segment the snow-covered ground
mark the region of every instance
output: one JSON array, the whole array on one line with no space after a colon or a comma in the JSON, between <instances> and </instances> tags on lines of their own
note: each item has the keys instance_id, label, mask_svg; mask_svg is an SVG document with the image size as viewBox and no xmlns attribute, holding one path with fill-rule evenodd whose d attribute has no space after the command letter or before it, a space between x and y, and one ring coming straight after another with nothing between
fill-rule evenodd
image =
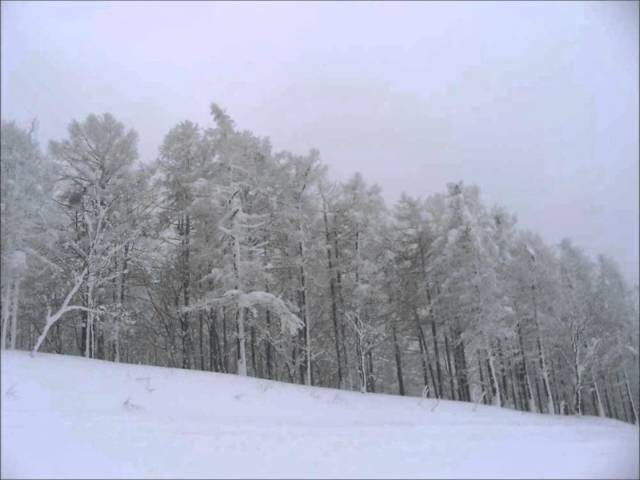
<instances>
[{"instance_id":1,"label":"snow-covered ground","mask_svg":"<svg viewBox=\"0 0 640 480\"><path fill-rule=\"evenodd\" d=\"M33 477L153 477L157 478L196 477L387 477L493 478L508 477L639 478L638 428L613 420L538 415L451 401L439 402L385 395L353 393L322 388L312 388L222 374L103 362L62 355L40 354L33 359L23 352L2 352L1 473L3 478Z\"/></svg>"}]
</instances>

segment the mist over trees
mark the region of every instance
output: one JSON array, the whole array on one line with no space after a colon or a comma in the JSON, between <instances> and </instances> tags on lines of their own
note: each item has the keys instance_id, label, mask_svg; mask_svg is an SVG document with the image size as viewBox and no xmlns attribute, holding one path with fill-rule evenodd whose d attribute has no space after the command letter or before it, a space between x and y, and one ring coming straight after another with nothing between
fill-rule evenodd
<instances>
[{"instance_id":1,"label":"mist over trees","mask_svg":"<svg viewBox=\"0 0 640 480\"><path fill-rule=\"evenodd\" d=\"M69 125L67 137L50 143L45 154L34 140L33 131L3 120L1 136L1 348L62 353L113 361L223 372L317 386L484 403L534 412L604 416L638 424L639 384L638 347L638 288L628 286L613 259L602 255L592 259L568 239L550 246L534 232L518 229L515 217L501 206L486 207L476 186L456 182L424 199L403 195L395 205L387 206L379 189L359 174L344 182L332 182L315 149L303 155L273 151L269 140L239 129L224 110L212 103L210 124L204 127L185 120L168 131L153 163L138 162L137 133L109 114L93 115Z\"/></svg>"}]
</instances>

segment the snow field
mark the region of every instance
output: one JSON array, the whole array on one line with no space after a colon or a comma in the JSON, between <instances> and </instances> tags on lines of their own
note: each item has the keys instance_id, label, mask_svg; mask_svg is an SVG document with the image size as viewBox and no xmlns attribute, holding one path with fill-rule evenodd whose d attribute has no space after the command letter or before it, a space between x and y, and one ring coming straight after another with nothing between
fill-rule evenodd
<instances>
[{"instance_id":1,"label":"snow field","mask_svg":"<svg viewBox=\"0 0 640 480\"><path fill-rule=\"evenodd\" d=\"M120 364L61 355L39 354L32 359L26 352L2 352L1 473L4 478L146 478L349 477L394 478L639 478L638 428L615 420L587 417L547 416L460 402L427 400L378 394L363 394L213 373L137 365Z\"/></svg>"}]
</instances>

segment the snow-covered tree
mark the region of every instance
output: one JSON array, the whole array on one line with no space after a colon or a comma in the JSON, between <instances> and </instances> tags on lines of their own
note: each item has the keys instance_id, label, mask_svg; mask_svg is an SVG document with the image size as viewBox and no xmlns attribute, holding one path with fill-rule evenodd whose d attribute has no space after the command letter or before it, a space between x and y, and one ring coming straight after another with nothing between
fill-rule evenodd
<instances>
[{"instance_id":1,"label":"snow-covered tree","mask_svg":"<svg viewBox=\"0 0 640 480\"><path fill-rule=\"evenodd\" d=\"M361 174L334 184L315 149L304 155L272 149L270 140L240 129L223 109L212 103L210 128L185 120L169 130L153 163L137 164L137 134L106 113L70 123L67 139L50 143L49 156L41 155L31 133L10 122L2 122L1 347L73 353L105 359L228 372L312 385L479 402L530 411L600 415L638 423L638 290L629 288L615 263L604 255L594 260L568 241L550 247L534 232L522 231L506 208L485 206L477 186L455 183L422 199L404 195L389 210L378 187L369 185Z\"/></svg>"},{"instance_id":2,"label":"snow-covered tree","mask_svg":"<svg viewBox=\"0 0 640 480\"><path fill-rule=\"evenodd\" d=\"M0 174L0 207L1 217L0 236L1 280L2 290L1 299L2 307L1 311L2 333L0 344L2 348L16 348L20 305L25 292L31 295L30 285L25 285L24 280L29 268L34 269L43 268L48 262L43 253L51 239L47 229L51 214L52 204L48 194L52 186L52 173L50 164L42 154L34 138L35 122L29 131L21 128L14 123L2 121L1 131Z\"/></svg>"},{"instance_id":3,"label":"snow-covered tree","mask_svg":"<svg viewBox=\"0 0 640 480\"><path fill-rule=\"evenodd\" d=\"M69 254L67 261L74 265L74 279L82 279L80 287L84 309L82 350L87 357L104 356L104 329L101 322L108 313L107 305L113 303L107 292L115 279L122 276L122 271L114 271L113 264L116 258L126 253L127 246L138 234L137 228L132 228L129 216L117 215L118 210L126 210L126 191L132 187L130 182L132 166L137 157L137 134L134 130L125 131L125 126L108 113L98 116L91 114L82 122L72 121L68 128L69 139L50 142L49 150L60 171L60 193L57 200L67 215L69 224L62 246Z\"/></svg>"}]
</instances>

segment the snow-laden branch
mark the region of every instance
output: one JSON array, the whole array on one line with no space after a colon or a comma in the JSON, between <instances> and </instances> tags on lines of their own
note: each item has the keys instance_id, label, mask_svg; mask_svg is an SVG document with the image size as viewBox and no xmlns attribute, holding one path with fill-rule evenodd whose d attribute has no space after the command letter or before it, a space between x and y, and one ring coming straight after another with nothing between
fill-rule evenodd
<instances>
[{"instance_id":1,"label":"snow-laden branch","mask_svg":"<svg viewBox=\"0 0 640 480\"><path fill-rule=\"evenodd\" d=\"M45 338L49 330L62 316L64 314L70 311L77 310L90 310L83 307L74 305L70 306L69 304L71 300L80 288L89 270L84 269L80 275L76 275L74 285L65 298L62 305L55 314L51 315L51 308L48 306L47 313L47 317L45 326L34 347L31 354L32 356L37 352Z\"/></svg>"},{"instance_id":2,"label":"snow-laden branch","mask_svg":"<svg viewBox=\"0 0 640 480\"><path fill-rule=\"evenodd\" d=\"M239 290L228 290L222 296L210 298L206 298L188 307L182 309L183 312L189 312L201 310L213 307L219 307L233 304L240 308L246 308L251 309L257 306L263 306L279 317L282 330L287 330L292 335L296 333L304 325L301 319L290 310L282 299L270 293L262 291L254 291L246 293Z\"/></svg>"},{"instance_id":3,"label":"snow-laden branch","mask_svg":"<svg viewBox=\"0 0 640 480\"><path fill-rule=\"evenodd\" d=\"M291 312L282 299L270 293L262 291L254 291L247 293L242 293L239 297L239 306L249 308L259 305L263 306L273 312L280 318L282 330L287 329L291 335L295 334L304 325L301 319Z\"/></svg>"}]
</instances>

